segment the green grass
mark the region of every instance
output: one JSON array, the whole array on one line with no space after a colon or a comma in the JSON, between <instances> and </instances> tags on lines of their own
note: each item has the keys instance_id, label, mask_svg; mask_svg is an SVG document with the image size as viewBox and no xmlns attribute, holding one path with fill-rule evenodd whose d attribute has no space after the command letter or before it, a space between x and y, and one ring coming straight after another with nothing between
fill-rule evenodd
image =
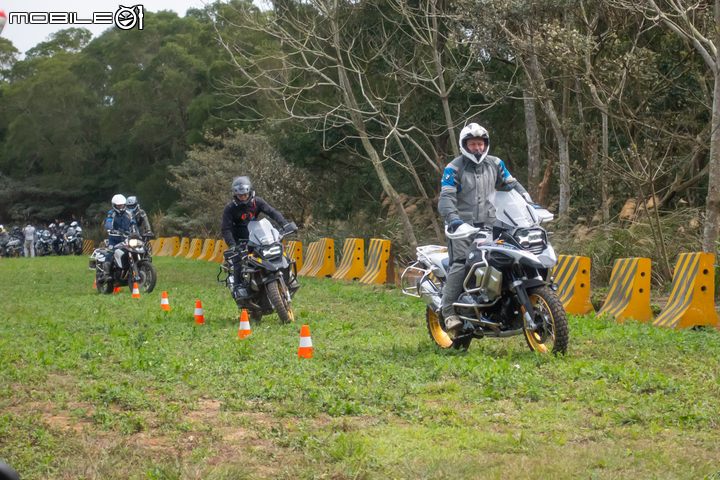
<instances>
[{"instance_id":1,"label":"green grass","mask_svg":"<svg viewBox=\"0 0 720 480\"><path fill-rule=\"evenodd\" d=\"M134 300L126 287L121 294L100 297L92 290L93 274L87 268L87 257L0 260L0 458L17 468L24 479L53 478L246 479L250 478L333 479L588 478L720 478L720 333L713 330L668 331L633 322L622 325L592 317L572 317L570 350L566 358L541 357L530 352L521 338L475 340L467 353L434 348L425 329L423 304L392 289L306 278L294 302L295 324L283 326L275 315L253 324L251 338L237 340L239 315L226 290L215 283L218 264L182 259L155 258L159 278L156 292ZM310 325L315 352L311 360L296 358L301 324ZM202 300L206 326L193 324L194 301ZM168 290L172 312L160 310L161 291Z\"/></svg>"}]
</instances>

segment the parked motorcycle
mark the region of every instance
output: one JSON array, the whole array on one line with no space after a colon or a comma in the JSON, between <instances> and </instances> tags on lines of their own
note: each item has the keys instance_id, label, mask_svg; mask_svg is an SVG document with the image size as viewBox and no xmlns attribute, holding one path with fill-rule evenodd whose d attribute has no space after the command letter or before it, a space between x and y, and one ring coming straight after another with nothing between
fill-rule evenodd
<instances>
[{"instance_id":1,"label":"parked motorcycle","mask_svg":"<svg viewBox=\"0 0 720 480\"><path fill-rule=\"evenodd\" d=\"M74 254L75 255L82 255L83 248L82 229L80 226L74 227L70 226L65 233L61 242L61 251L66 255Z\"/></svg>"},{"instance_id":2,"label":"parked motorcycle","mask_svg":"<svg viewBox=\"0 0 720 480\"><path fill-rule=\"evenodd\" d=\"M234 251L227 251L217 279L220 284L230 289L238 308L248 310L252 320L260 320L263 315L270 315L276 311L282 323L291 323L294 319L291 304L293 298L300 286L297 280L297 269L295 261L288 258L282 244L283 237L298 230L294 222L281 231L276 230L266 218L259 221L252 221L248 223L249 237L247 244ZM239 255L242 266L243 278L251 296L242 299L236 295L233 272L233 263ZM223 273L225 277L221 280Z\"/></svg>"},{"instance_id":3,"label":"parked motorcycle","mask_svg":"<svg viewBox=\"0 0 720 480\"><path fill-rule=\"evenodd\" d=\"M120 232L112 230L110 235L121 235L125 237L124 241L115 245L111 253L105 248L95 249L91 255L89 263L90 269L96 271L96 281L98 293L108 294L112 293L116 287L128 286L132 292L133 284L137 283L139 291L146 293L152 292L156 284L157 278L156 270L149 259L144 259L146 245L141 236L136 231L129 233ZM112 255L112 266L109 280L105 274L105 263L110 255Z\"/></svg>"},{"instance_id":4,"label":"parked motorcycle","mask_svg":"<svg viewBox=\"0 0 720 480\"><path fill-rule=\"evenodd\" d=\"M37 242L36 243L36 256L45 256L49 255L54 252L52 245L53 239L50 230L43 230L40 234Z\"/></svg>"},{"instance_id":5,"label":"parked motorcycle","mask_svg":"<svg viewBox=\"0 0 720 480\"><path fill-rule=\"evenodd\" d=\"M3 256L11 258L17 258L23 255L23 241L17 238L11 238L8 242L3 249Z\"/></svg>"},{"instance_id":6,"label":"parked motorcycle","mask_svg":"<svg viewBox=\"0 0 720 480\"><path fill-rule=\"evenodd\" d=\"M496 211L496 221L493 230L463 224L454 233L446 232L449 239L474 237L471 246L467 249L463 292L453 306L454 313L464 322L461 328L453 332L447 332L441 307L444 283L449 269L448 253L445 247L430 245L417 248L418 261L410 265L401 276L404 294L421 298L426 302L426 321L430 337L442 348L468 348L473 339L486 337L503 338L518 335L524 335L530 350L542 353L566 353L569 340L569 332L565 311L556 293L557 286L548 274L557 263L557 257L547 238L547 232L539 225L554 218L548 210L532 208L516 191L495 193L489 198Z\"/></svg>"}]
</instances>

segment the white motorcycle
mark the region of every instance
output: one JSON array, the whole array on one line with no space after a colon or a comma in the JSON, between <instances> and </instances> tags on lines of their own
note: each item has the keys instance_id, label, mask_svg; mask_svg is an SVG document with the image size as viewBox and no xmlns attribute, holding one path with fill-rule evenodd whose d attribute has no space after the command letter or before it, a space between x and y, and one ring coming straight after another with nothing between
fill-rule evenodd
<instances>
[{"instance_id":1,"label":"white motorcycle","mask_svg":"<svg viewBox=\"0 0 720 480\"><path fill-rule=\"evenodd\" d=\"M556 293L557 286L548 275L557 263L557 257L547 238L547 232L539 225L554 218L548 210L532 208L516 191L494 193L489 199L497 211L494 229L477 228L465 223L452 233L446 230L449 239L474 238L466 253L463 291L457 301L453 303L453 311L463 322L461 328L452 332L447 331L442 313L442 293L449 267L449 257L446 247L433 245L417 247L418 261L410 265L402 274L403 293L423 299L426 303L426 321L431 338L442 348L468 348L473 339L487 337L502 338L524 334L530 350L542 353L566 353L569 340L569 330L565 311Z\"/></svg>"}]
</instances>

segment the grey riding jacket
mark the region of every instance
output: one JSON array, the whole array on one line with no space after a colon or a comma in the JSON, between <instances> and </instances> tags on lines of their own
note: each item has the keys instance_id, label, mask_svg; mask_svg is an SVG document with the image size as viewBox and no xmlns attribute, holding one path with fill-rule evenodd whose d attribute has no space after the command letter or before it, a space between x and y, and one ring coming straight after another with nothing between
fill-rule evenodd
<instances>
[{"instance_id":1,"label":"grey riding jacket","mask_svg":"<svg viewBox=\"0 0 720 480\"><path fill-rule=\"evenodd\" d=\"M505 166L504 162L497 157L488 155L478 164L461 155L448 164L444 171L438 205L439 212L448 224L456 220L461 220L466 223L474 224L481 223L492 226L495 219L495 208L488 200L491 194L500 188L507 191L514 189L524 196L528 194L522 186L510 173Z\"/></svg>"}]
</instances>

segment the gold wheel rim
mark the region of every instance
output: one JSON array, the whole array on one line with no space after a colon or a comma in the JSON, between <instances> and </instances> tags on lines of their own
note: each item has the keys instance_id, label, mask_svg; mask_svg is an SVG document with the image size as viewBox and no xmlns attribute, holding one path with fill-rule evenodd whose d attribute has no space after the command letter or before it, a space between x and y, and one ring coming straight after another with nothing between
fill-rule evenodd
<instances>
[{"instance_id":1,"label":"gold wheel rim","mask_svg":"<svg viewBox=\"0 0 720 480\"><path fill-rule=\"evenodd\" d=\"M448 348L453 345L453 341L449 334L443 330L438 316L433 310L429 309L428 312L428 323L429 329L433 338L437 344L443 348Z\"/></svg>"},{"instance_id":2,"label":"gold wheel rim","mask_svg":"<svg viewBox=\"0 0 720 480\"><path fill-rule=\"evenodd\" d=\"M541 313L545 319L549 318L552 325L552 333L547 335L546 342L551 339L554 347L555 335L555 324L551 309L545 300L540 296L536 294L532 294L529 298L531 304L536 312L539 307ZM541 336L534 332L524 330L525 336L533 351L544 354L550 353L550 350L545 343L541 343ZM546 320L544 324L548 324Z\"/></svg>"}]
</instances>

